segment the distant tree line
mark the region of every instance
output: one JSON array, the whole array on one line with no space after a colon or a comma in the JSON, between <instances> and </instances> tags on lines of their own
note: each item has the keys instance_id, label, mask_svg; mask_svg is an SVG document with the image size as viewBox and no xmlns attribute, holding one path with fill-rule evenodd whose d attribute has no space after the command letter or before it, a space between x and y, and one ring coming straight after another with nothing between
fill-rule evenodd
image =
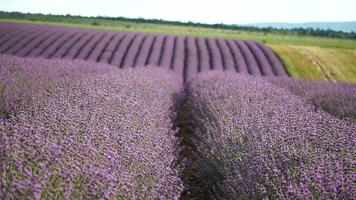
<instances>
[{"instance_id":1,"label":"distant tree line","mask_svg":"<svg viewBox=\"0 0 356 200\"><path fill-rule=\"evenodd\" d=\"M108 17L104 16L92 17L87 17L71 15L53 15L35 14L15 12L8 12L0 11L0 18L7 19L15 19L37 21L62 22L73 23L82 24L80 23L95 25L101 25L101 23L108 24L111 22L122 22L143 23L156 24L171 25L193 27L197 27L217 29L232 30L242 31L259 32L269 34L267 33L283 34L303 36L314 36L334 38L343 39L349 39L356 40L356 32L347 32L331 30L331 29L326 30L322 29L306 28L298 28L288 29L268 27L269 28L261 28L249 26L229 25L220 23L218 24L209 24L189 22L170 21L159 19L128 18L124 17Z\"/></svg>"}]
</instances>

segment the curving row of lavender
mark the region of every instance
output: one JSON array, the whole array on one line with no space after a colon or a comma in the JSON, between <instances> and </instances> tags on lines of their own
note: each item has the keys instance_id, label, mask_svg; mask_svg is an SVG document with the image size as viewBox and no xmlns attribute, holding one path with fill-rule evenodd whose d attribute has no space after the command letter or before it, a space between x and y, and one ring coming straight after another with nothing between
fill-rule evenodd
<instances>
[{"instance_id":1,"label":"curving row of lavender","mask_svg":"<svg viewBox=\"0 0 356 200\"><path fill-rule=\"evenodd\" d=\"M41 25L28 25L2 22L0 25L1 29L0 34L0 53L26 57L60 58L73 59L81 59L90 61L106 63L124 68L149 65L157 65L172 69L186 81L190 80L197 75L197 73L206 71L210 69L230 71L259 76L288 76L283 66L271 49L258 42L227 39L200 38L142 33L106 31L56 27Z\"/></svg>"},{"instance_id":2,"label":"curving row of lavender","mask_svg":"<svg viewBox=\"0 0 356 200\"><path fill-rule=\"evenodd\" d=\"M281 77L277 78L269 78L268 81L283 88L287 89L294 94L302 97L306 102L311 104L326 111L335 116L342 118L350 118L356 121L356 84L338 83L333 83L326 81L316 81L297 79L286 77L284 78Z\"/></svg>"},{"instance_id":3,"label":"curving row of lavender","mask_svg":"<svg viewBox=\"0 0 356 200\"><path fill-rule=\"evenodd\" d=\"M119 70L103 65L94 66L85 62L21 58L1 56L1 74L1 86L6 86L1 95L10 100L12 95L17 100L16 109L5 117L0 117L0 199L178 199L183 188L182 182L178 176L179 170L173 166L176 161L175 153L176 133L172 129L172 120L174 116L171 109L174 105L173 96L179 86L175 76L161 69L148 68L140 70L131 69ZM29 91L23 96L16 96L18 90ZM25 100L26 104L18 103Z\"/></svg>"},{"instance_id":4,"label":"curving row of lavender","mask_svg":"<svg viewBox=\"0 0 356 200\"><path fill-rule=\"evenodd\" d=\"M262 79L239 75L210 72L202 75L187 85L186 92L186 100L183 104L183 118L187 119L188 127L182 135L191 156L186 172L187 176L184 180L189 190L187 199L337 199L356 199L355 147L356 127L354 123L337 119L322 111L315 111L312 105L307 104L299 97Z\"/></svg>"}]
</instances>

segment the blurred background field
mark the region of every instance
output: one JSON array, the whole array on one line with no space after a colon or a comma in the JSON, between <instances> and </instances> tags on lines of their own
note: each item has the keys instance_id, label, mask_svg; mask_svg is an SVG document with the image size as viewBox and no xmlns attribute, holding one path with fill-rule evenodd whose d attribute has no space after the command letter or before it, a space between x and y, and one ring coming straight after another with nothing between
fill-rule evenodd
<instances>
[{"instance_id":1,"label":"blurred background field","mask_svg":"<svg viewBox=\"0 0 356 200\"><path fill-rule=\"evenodd\" d=\"M328 36L310 36L310 33L303 34L299 32L268 30L263 29L245 28L240 27L233 30L223 25L209 25L189 23L171 22L156 20L132 19L124 18L117 18L113 19L107 18L100 18L73 16L42 15L36 14L11 14L4 12L0 12L0 21L27 23L43 24L59 26L83 28L141 32L159 33L189 36L196 36L240 39L260 41L273 49L277 54L285 66L289 74L293 77L320 80L339 81L352 83L356 83L356 40L342 38L347 36L339 35L337 31L334 38Z\"/></svg>"}]
</instances>

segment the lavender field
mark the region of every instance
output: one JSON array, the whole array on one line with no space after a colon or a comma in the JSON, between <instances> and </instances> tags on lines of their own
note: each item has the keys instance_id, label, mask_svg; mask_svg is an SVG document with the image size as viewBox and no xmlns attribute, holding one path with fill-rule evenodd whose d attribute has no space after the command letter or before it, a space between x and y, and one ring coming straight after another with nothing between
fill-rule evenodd
<instances>
[{"instance_id":1,"label":"lavender field","mask_svg":"<svg viewBox=\"0 0 356 200\"><path fill-rule=\"evenodd\" d=\"M73 28L68 28L39 25L20 24L0 22L0 53L25 57L57 58L70 59L78 59L109 64L124 68L149 65L156 65L172 70L182 77L182 80L187 81L194 77L200 72L210 70L233 71L241 73L259 76L287 76L286 72L283 66L272 50L264 45L257 42L227 39L219 39L176 36L144 33L106 31L102 30L92 30Z\"/></svg>"},{"instance_id":2,"label":"lavender field","mask_svg":"<svg viewBox=\"0 0 356 200\"><path fill-rule=\"evenodd\" d=\"M29 25L10 23L0 23L0 199L200 199L356 199L356 85L351 84L301 80L289 77L282 64L272 50L259 42L228 39L80 29L40 25Z\"/></svg>"}]
</instances>

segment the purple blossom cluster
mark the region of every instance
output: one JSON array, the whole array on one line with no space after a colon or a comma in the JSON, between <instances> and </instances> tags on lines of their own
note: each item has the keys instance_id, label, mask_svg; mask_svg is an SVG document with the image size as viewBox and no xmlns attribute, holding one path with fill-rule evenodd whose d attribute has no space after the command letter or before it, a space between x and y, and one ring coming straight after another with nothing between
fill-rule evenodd
<instances>
[{"instance_id":1,"label":"purple blossom cluster","mask_svg":"<svg viewBox=\"0 0 356 200\"><path fill-rule=\"evenodd\" d=\"M269 78L268 81L283 88L288 89L292 93L301 97L306 100L306 102L313 104L313 105L326 111L335 116L343 118L350 118L354 120L356 119L356 84L339 83L335 83L324 81L316 81L297 79L290 78L284 77L285 78L280 77L276 78Z\"/></svg>"},{"instance_id":2,"label":"purple blossom cluster","mask_svg":"<svg viewBox=\"0 0 356 200\"><path fill-rule=\"evenodd\" d=\"M34 96L44 94L44 92L49 92L54 86L56 82L62 78L74 78L76 77L94 73L104 73L113 69L113 67L106 64L100 64L77 60L63 60L55 59L49 60L38 58L23 58L5 55L0 55L0 117L7 116L27 106Z\"/></svg>"},{"instance_id":3,"label":"purple blossom cluster","mask_svg":"<svg viewBox=\"0 0 356 200\"><path fill-rule=\"evenodd\" d=\"M186 185L191 186L186 193L191 194L190 198L211 199L356 199L355 146L356 124L336 118L323 111L315 110L312 105L305 103L300 97L293 95L288 91L272 84L263 79L247 76L213 72L201 74L198 78L187 84L185 92L186 99L182 105L183 111L182 118L189 119L187 128L180 132L187 147L191 152L189 157L187 174L192 173L191 177L184 179Z\"/></svg>"},{"instance_id":4,"label":"purple blossom cluster","mask_svg":"<svg viewBox=\"0 0 356 200\"><path fill-rule=\"evenodd\" d=\"M175 167L177 137L172 125L174 101L173 96L180 87L174 75L163 70L150 68L123 70L115 70L100 66L93 68L85 63L55 60L48 61L37 59L25 61L21 58L1 56L1 67L11 77L15 88L24 89L23 85L35 83L30 90L44 90L42 95L33 95L24 107L10 114L8 118L0 118L0 199L164 199L178 199L183 189L182 180L178 177L179 169ZM48 90L42 85L52 78L56 80L54 85ZM98 73L80 73L97 70ZM29 81L22 85L15 85L23 81ZM5 95L17 94L17 92L9 93Z\"/></svg>"},{"instance_id":5,"label":"purple blossom cluster","mask_svg":"<svg viewBox=\"0 0 356 200\"><path fill-rule=\"evenodd\" d=\"M40 25L21 24L1 22L2 31L0 33L0 53L25 57L61 58L70 59L81 59L94 62L98 62L117 66L123 68L150 65L156 65L171 69L178 74L182 81L187 82L195 77L199 72L203 72L214 69L215 70L241 73L253 75L272 76L287 76L285 69L277 57L270 48L258 42L216 38L208 38L144 33L92 30L59 27Z\"/></svg>"}]
</instances>

